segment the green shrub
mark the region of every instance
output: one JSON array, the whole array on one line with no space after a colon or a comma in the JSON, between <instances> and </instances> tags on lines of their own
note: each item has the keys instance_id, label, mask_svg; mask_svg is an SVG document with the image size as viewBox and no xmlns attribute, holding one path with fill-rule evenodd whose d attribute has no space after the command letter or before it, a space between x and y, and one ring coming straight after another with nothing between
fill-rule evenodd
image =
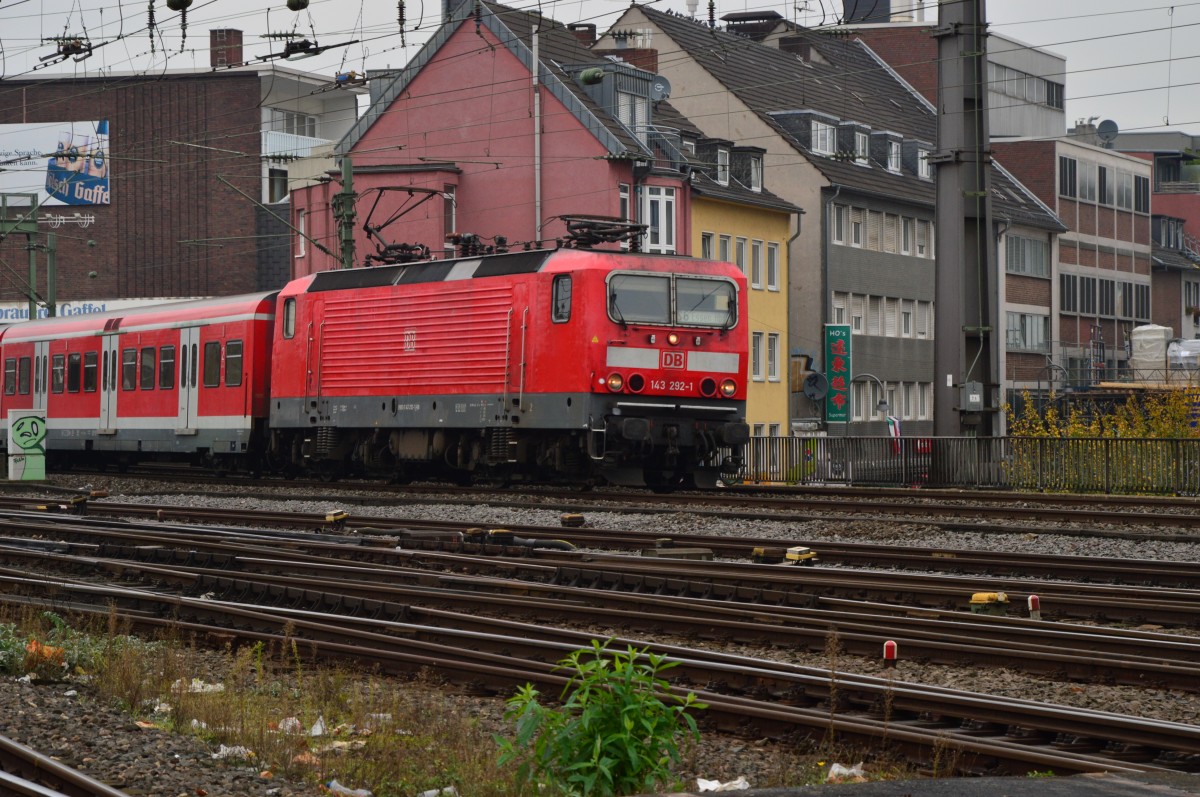
<instances>
[{"instance_id":1,"label":"green shrub","mask_svg":"<svg viewBox=\"0 0 1200 797\"><path fill-rule=\"evenodd\" d=\"M533 786L547 785L560 794L605 797L650 791L672 778L670 767L681 759L677 740L685 732L698 738L696 723L688 711L706 708L691 692L684 698L672 696L660 674L676 664L665 662L664 657L629 647L625 653L609 652L607 643L592 642L592 648L574 651L559 663L559 668L575 671L562 693L560 709L547 708L538 702L539 692L529 683L509 700L505 718L516 723L515 739L496 738L501 749L500 764L518 763L518 780Z\"/></svg>"}]
</instances>

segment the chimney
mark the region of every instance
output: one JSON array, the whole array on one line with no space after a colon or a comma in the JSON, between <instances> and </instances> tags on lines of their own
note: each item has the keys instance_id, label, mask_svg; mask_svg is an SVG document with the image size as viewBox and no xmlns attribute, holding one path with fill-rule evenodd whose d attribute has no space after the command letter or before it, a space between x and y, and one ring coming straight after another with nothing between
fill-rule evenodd
<instances>
[{"instance_id":1,"label":"chimney","mask_svg":"<svg viewBox=\"0 0 1200 797\"><path fill-rule=\"evenodd\" d=\"M572 23L567 26L569 31L573 34L582 45L586 47L591 47L596 41L597 25L590 23Z\"/></svg>"},{"instance_id":2,"label":"chimney","mask_svg":"<svg viewBox=\"0 0 1200 797\"><path fill-rule=\"evenodd\" d=\"M242 31L234 29L218 29L210 31L210 64L214 69L241 64L243 60L243 38Z\"/></svg>"},{"instance_id":3,"label":"chimney","mask_svg":"<svg viewBox=\"0 0 1200 797\"><path fill-rule=\"evenodd\" d=\"M778 47L781 51L790 53L798 56L806 62L811 60L811 45L809 39L803 36L790 35L782 37L778 40Z\"/></svg>"}]
</instances>

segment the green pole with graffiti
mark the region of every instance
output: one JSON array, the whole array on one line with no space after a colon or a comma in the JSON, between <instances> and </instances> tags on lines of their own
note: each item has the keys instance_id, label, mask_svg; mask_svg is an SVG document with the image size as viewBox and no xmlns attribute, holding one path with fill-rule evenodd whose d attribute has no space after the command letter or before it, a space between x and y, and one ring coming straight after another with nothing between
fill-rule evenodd
<instances>
[{"instance_id":1,"label":"green pole with graffiti","mask_svg":"<svg viewBox=\"0 0 1200 797\"><path fill-rule=\"evenodd\" d=\"M45 449L43 443L46 436L45 410L9 410L9 437L8 478L15 481L37 481L45 479Z\"/></svg>"}]
</instances>

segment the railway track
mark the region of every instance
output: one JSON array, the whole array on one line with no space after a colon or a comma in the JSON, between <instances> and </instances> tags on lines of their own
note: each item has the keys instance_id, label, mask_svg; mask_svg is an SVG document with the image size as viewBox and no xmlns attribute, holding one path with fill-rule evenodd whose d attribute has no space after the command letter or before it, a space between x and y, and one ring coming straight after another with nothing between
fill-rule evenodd
<instances>
[{"instance_id":1,"label":"railway track","mask_svg":"<svg viewBox=\"0 0 1200 797\"><path fill-rule=\"evenodd\" d=\"M938 750L953 750L962 774L1020 773L1046 766L1058 772L1189 770L1200 768L1200 727L1137 718L794 666L777 662L620 638L615 644L645 647L677 663L674 692L693 691L708 707L703 718L712 729L776 735L801 730L864 743L885 742L904 751L910 760L930 764ZM208 598L196 599L139 590L4 576L2 602L26 605L33 603L101 615L116 605L137 630L147 631L172 627L176 633L211 635L224 642L241 640L283 645L286 637L323 658L347 659L388 672L406 672L430 666L443 676L483 691L503 693L527 681L549 690L561 689L566 679L553 664L572 650L590 645L591 633L471 615L468 628L322 614L299 609L253 606ZM42 597L19 595L23 585Z\"/></svg>"},{"instance_id":2,"label":"railway track","mask_svg":"<svg viewBox=\"0 0 1200 797\"><path fill-rule=\"evenodd\" d=\"M128 797L127 793L111 787L7 737L0 735L0 795L16 797L103 797Z\"/></svg>"},{"instance_id":3,"label":"railway track","mask_svg":"<svg viewBox=\"0 0 1200 797\"><path fill-rule=\"evenodd\" d=\"M380 482L344 481L335 486L323 481L293 480L268 480L274 488L307 490L345 504L403 505L416 502L479 504L520 508L559 508L563 511L604 511L677 512L683 506L691 513L740 518L767 518L806 521L831 517L865 516L874 518L913 519L950 528L966 528L982 532L981 523L1003 519L1007 529L1020 524L1079 524L1071 533L1093 536L1129 535L1105 526L1155 527L1162 530L1159 537L1150 529L1143 534L1152 539L1179 539L1179 534L1200 530L1200 499L1187 497L1090 495L848 487L740 487L713 491L664 494L626 490L531 488L508 491L501 498L495 489L444 485L391 485ZM169 484L187 483L189 493L206 484L215 487L262 487L264 480L208 477L184 471L150 469L148 477ZM241 496L271 500L280 498L278 492L242 492ZM353 495L352 491L370 491L369 495Z\"/></svg>"}]
</instances>

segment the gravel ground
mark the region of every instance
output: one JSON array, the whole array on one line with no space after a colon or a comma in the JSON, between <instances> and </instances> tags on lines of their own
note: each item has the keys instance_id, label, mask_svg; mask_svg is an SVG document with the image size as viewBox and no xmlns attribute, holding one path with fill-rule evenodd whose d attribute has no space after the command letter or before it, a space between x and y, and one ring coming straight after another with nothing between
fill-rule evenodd
<instances>
[{"instance_id":1,"label":"gravel ground","mask_svg":"<svg viewBox=\"0 0 1200 797\"><path fill-rule=\"evenodd\" d=\"M317 789L261 777L258 769L235 766L213 759L213 751L197 740L139 727L130 719L93 701L85 687L69 684L28 684L6 679L0 687L0 732L138 795L316 795ZM1072 537L1055 534L944 532L915 523L899 525L860 520L814 521L802 523L700 518L686 512L644 515L587 511L588 526L649 531L668 537L673 531L815 540L875 541L892 544L1175 561L1200 559L1199 544ZM1200 699L1195 695L1154 689L1065 683L1006 669L1001 661L987 668L950 667L901 660L892 678L1193 724L1200 722ZM766 740L727 741L707 739L691 757L685 775L725 781L742 775L755 786L778 783L783 772L806 765L805 749ZM491 528L508 524L558 524L560 509L535 510L420 503L398 508L347 507L353 514L463 520ZM55 477L54 484L109 490L114 501L195 506L205 503L254 509L278 508L281 503L236 495L237 490L204 498L165 494L137 495L147 487L131 479L107 480ZM717 643L724 652L787 661L807 666L829 667L825 655ZM502 701L460 697L469 713L490 729L501 730ZM883 675L878 660L841 655L836 663L839 670ZM307 500L302 496L282 499L289 511L326 512L331 502ZM622 629L595 629L598 635L625 635ZM658 639L685 645L696 641Z\"/></svg>"}]
</instances>

